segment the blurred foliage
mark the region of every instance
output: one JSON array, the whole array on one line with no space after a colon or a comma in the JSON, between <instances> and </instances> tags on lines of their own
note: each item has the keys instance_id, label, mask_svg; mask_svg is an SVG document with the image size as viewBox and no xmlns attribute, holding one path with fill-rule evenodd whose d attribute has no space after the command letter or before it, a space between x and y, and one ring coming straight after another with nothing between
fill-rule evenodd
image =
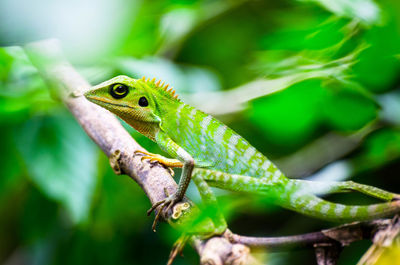
<instances>
[{"instance_id":1,"label":"blurred foliage","mask_svg":"<svg viewBox=\"0 0 400 265\"><path fill-rule=\"evenodd\" d=\"M376 264L378 265L382 265L393 264L393 261L397 261L400 260L400 248L397 243L396 245L391 247L383 250L381 251L383 252L379 259L378 259Z\"/></svg>"},{"instance_id":2,"label":"blurred foliage","mask_svg":"<svg viewBox=\"0 0 400 265\"><path fill-rule=\"evenodd\" d=\"M169 226L161 225L157 234L151 232L151 218L145 218L145 211L151 205L138 185L125 176L114 176L105 156L95 146L59 101L52 98L46 85L19 45L42 38L55 37L61 39L68 56L83 76L94 84L120 74L125 74L133 77L154 76L172 84L184 99L188 99L201 109L205 104L198 95L211 95L215 92L239 90L238 98L247 92L240 89L256 80L275 80L280 88L276 94L255 97L242 112L219 117L273 159L286 157L330 133L352 136L369 126L373 127L355 150L343 157L354 167L350 175L357 181L400 192L398 176L400 153L400 97L398 93L400 68L400 3L396 0L290 0L280 1L240 0L208 0L130 1L126 0L50 1L5 0L0 3L0 100L0 147L2 151L0 163L0 263L12 264L164 264L171 245L178 236ZM314 231L332 225L273 207L257 196L241 196L216 190L232 231L249 235L282 235ZM286 253L268 253L260 255L270 264L304 263L315 264L313 253L309 250ZM354 264L367 249L367 242L347 247L338 264ZM124 124L136 140L151 152L161 152L157 146ZM197 255L189 247L184 259L177 259L176 264L198 264ZM347 195L333 197L349 203L366 199ZM197 191L191 186L188 196L199 203ZM390 262L397 255L395 251L386 257ZM230 102L217 102L220 109ZM319 159L316 151L310 159Z\"/></svg>"}]
</instances>

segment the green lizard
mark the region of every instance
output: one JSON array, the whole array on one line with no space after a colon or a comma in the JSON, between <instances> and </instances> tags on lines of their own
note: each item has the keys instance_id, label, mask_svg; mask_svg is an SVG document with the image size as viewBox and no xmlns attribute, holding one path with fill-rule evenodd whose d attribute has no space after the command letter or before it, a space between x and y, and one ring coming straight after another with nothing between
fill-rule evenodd
<instances>
[{"instance_id":1,"label":"green lizard","mask_svg":"<svg viewBox=\"0 0 400 265\"><path fill-rule=\"evenodd\" d=\"M330 182L326 183L289 179L269 160L252 146L242 137L216 119L180 101L172 89L168 90L168 86L149 79L135 79L125 76L118 76L96 86L85 94L86 99L105 108L119 116L138 131L157 143L160 147L173 158L166 158L156 154L144 153L143 159L148 159L159 162L168 167L183 167L177 192L166 199L155 204L149 212L160 206L158 214L169 209L183 198L191 178L195 182L204 201L212 210L212 218L215 224L214 233L222 233L226 228L225 220L216 207L216 199L211 191L210 186L233 191L260 193L273 199L276 204L303 214L333 221L347 221L364 220L387 216L400 212L400 204L399 195L370 186L360 184L349 181L343 182ZM322 194L348 191L356 191L387 201L371 205L346 205L329 202L316 196ZM157 220L157 214L154 225Z\"/></svg>"}]
</instances>

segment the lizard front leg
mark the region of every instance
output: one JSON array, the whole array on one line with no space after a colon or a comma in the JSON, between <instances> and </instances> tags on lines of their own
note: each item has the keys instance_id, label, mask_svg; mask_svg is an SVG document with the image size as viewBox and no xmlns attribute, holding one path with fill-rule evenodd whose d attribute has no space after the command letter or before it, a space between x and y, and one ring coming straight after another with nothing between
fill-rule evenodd
<instances>
[{"instance_id":1,"label":"lizard front leg","mask_svg":"<svg viewBox=\"0 0 400 265\"><path fill-rule=\"evenodd\" d=\"M214 224L215 230L211 233L216 234L222 234L226 229L227 225L225 219L219 210L215 196L212 192L206 181L203 179L202 175L195 172L193 172L194 164L193 158L182 148L178 145L161 130L156 137L156 141L162 149L172 156L177 158L180 160L166 158L159 155L147 154L148 157L167 166L176 167L182 167L182 173L177 192L170 196L168 193L166 199L156 203L147 213L150 213L161 204L162 206L156 216L153 226L154 231L156 224L163 209L167 212L174 204L182 199L190 182L191 177L192 177L206 206L211 213L211 218ZM175 212L175 214L180 215L180 213Z\"/></svg>"},{"instance_id":2,"label":"lizard front leg","mask_svg":"<svg viewBox=\"0 0 400 265\"><path fill-rule=\"evenodd\" d=\"M156 225L159 218L162 212L166 213L178 202L182 200L186 192L188 186L191 179L192 172L194 167L194 160L192 156L170 138L167 134L160 130L156 135L155 139L157 143L160 147L162 149L170 155L178 160L182 163L182 171L177 191L173 194L167 197L167 198L156 203L149 209L148 214L151 214L157 207L161 206L157 214L153 223L153 230L155 230ZM155 160L165 162L168 164L169 161L164 159L159 157L153 159Z\"/></svg>"}]
</instances>

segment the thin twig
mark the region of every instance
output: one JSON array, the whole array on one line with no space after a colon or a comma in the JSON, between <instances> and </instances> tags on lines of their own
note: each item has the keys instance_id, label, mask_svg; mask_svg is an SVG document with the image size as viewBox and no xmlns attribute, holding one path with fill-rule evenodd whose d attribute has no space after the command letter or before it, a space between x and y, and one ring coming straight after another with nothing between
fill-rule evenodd
<instances>
[{"instance_id":1,"label":"thin twig","mask_svg":"<svg viewBox=\"0 0 400 265\"><path fill-rule=\"evenodd\" d=\"M255 248L265 248L271 251L280 251L290 249L309 247L315 247L316 244L339 243L343 246L349 245L350 243L364 239L370 239L374 236L376 232L387 228L392 220L389 219L381 219L367 222L356 222L339 226L316 232L292 236L272 237L251 237L238 235L230 232L226 232L226 235L232 243L240 243Z\"/></svg>"}]
</instances>

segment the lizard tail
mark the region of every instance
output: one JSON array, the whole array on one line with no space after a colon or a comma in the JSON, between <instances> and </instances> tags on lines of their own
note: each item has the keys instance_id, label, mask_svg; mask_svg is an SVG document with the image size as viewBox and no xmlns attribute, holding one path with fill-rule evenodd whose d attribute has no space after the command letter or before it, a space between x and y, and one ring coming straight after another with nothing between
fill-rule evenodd
<instances>
[{"instance_id":1,"label":"lizard tail","mask_svg":"<svg viewBox=\"0 0 400 265\"><path fill-rule=\"evenodd\" d=\"M282 200L279 204L283 207L312 217L338 222L360 221L376 219L395 215L396 213L400 213L400 200L396 200L389 202L380 203L368 205L347 205L329 202L318 197L312 194L292 192L287 198L287 200Z\"/></svg>"},{"instance_id":2,"label":"lizard tail","mask_svg":"<svg viewBox=\"0 0 400 265\"><path fill-rule=\"evenodd\" d=\"M247 176L225 174L219 171L196 169L193 173L200 175L210 186L233 191L258 193L259 194L266 195L282 207L298 212L302 214L322 219L339 222L355 221L370 220L390 216L400 212L400 200L395 200L387 202L369 205L347 205L329 202L318 197L312 193L313 189L312 186L307 186L304 182L294 181L289 181L282 178L283 174L278 172L276 179L260 179ZM274 184L271 180L275 180Z\"/></svg>"}]
</instances>

